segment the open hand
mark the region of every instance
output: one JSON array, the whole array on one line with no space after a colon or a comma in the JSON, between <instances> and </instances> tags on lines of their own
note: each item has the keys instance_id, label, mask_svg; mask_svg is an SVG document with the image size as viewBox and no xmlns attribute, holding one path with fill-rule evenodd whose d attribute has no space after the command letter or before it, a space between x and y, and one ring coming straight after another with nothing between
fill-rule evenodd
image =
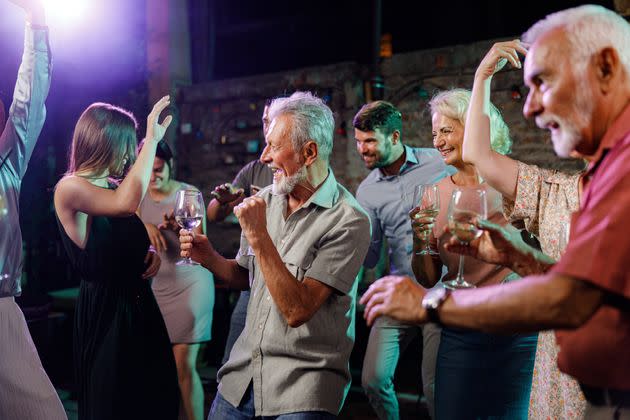
<instances>
[{"instance_id":1,"label":"open hand","mask_svg":"<svg viewBox=\"0 0 630 420\"><path fill-rule=\"evenodd\" d=\"M482 235L468 244L462 243L453 235L446 244L446 250L450 252L471 256L485 262L510 267L516 258L529 246L523 242L519 232L517 230L504 227L485 220L477 219L475 223L477 227L483 230Z\"/></svg>"},{"instance_id":2,"label":"open hand","mask_svg":"<svg viewBox=\"0 0 630 420\"><path fill-rule=\"evenodd\" d=\"M406 276L387 276L378 280L372 284L361 298L360 303L365 305L364 317L370 327L379 316L386 316L403 322L417 324L427 322L427 315L421 304L422 299L426 293L425 289L417 283Z\"/></svg>"},{"instance_id":3,"label":"open hand","mask_svg":"<svg viewBox=\"0 0 630 420\"><path fill-rule=\"evenodd\" d=\"M244 190L241 188L235 188L232 184L228 183L224 183L214 188L211 194L220 204L233 203L234 205L238 204L237 200L242 200L244 197Z\"/></svg>"},{"instance_id":4,"label":"open hand","mask_svg":"<svg viewBox=\"0 0 630 420\"><path fill-rule=\"evenodd\" d=\"M147 118L147 130L146 137L147 141L151 139L156 142L158 142L163 138L166 131L172 120L172 116L169 115L159 124L159 118L162 111L170 105L170 98L168 94L159 100L154 106Z\"/></svg>"},{"instance_id":5,"label":"open hand","mask_svg":"<svg viewBox=\"0 0 630 420\"><path fill-rule=\"evenodd\" d=\"M479 77L486 79L492 76L503 68L508 62L515 68L521 68L522 66L518 54L526 55L528 45L517 39L516 40L495 43L481 61L476 71L475 77Z\"/></svg>"},{"instance_id":6,"label":"open hand","mask_svg":"<svg viewBox=\"0 0 630 420\"><path fill-rule=\"evenodd\" d=\"M169 214L165 213L163 215L163 221L157 227L161 230L170 230L178 234L181 228L181 227L177 222L174 215L174 212L170 212Z\"/></svg>"}]
</instances>

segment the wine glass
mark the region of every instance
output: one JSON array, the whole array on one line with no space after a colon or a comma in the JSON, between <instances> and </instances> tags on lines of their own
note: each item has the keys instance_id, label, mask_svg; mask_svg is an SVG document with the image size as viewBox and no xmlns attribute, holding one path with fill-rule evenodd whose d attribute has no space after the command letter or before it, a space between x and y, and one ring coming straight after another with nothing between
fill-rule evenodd
<instances>
[{"instance_id":1,"label":"wine glass","mask_svg":"<svg viewBox=\"0 0 630 420\"><path fill-rule=\"evenodd\" d=\"M199 226L203 219L205 209L201 192L197 190L189 189L182 189L177 192L176 197L176 203L174 211L175 219L179 226L190 231ZM177 265L200 265L189 257L178 260Z\"/></svg>"},{"instance_id":2,"label":"wine glass","mask_svg":"<svg viewBox=\"0 0 630 420\"><path fill-rule=\"evenodd\" d=\"M448 224L450 232L463 244L469 243L480 236L482 232L474 223L475 219L487 219L487 208L486 191L482 189L461 189L457 188L453 191L448 211ZM445 281L444 286L451 289L474 288L474 285L465 281L463 275L464 259L464 255L460 255L458 273L456 279Z\"/></svg>"},{"instance_id":3,"label":"wine glass","mask_svg":"<svg viewBox=\"0 0 630 420\"><path fill-rule=\"evenodd\" d=\"M418 209L420 212L415 215L418 217L436 217L439 212L440 203L438 186L435 184L423 184L415 187L414 196L414 210ZM424 248L416 252L416 255L438 255L438 252L430 248L429 243L430 232L427 232L427 236Z\"/></svg>"}]
</instances>

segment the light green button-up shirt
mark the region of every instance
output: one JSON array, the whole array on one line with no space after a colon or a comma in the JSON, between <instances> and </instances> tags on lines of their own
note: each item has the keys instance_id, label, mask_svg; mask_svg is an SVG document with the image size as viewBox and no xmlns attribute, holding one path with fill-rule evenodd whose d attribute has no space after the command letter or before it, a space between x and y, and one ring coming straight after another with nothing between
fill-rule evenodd
<instances>
[{"instance_id":1,"label":"light green button-up shirt","mask_svg":"<svg viewBox=\"0 0 630 420\"><path fill-rule=\"evenodd\" d=\"M354 342L356 294L356 276L365 257L370 240L370 226L368 217L351 194L338 183L331 170L324 183L302 207L286 218L287 195L273 195L270 186L259 193L267 205L267 229L287 269L300 281L307 277L320 281L336 290L309 321L296 328L290 327L276 305L268 289L253 252L244 236L236 259L239 265L249 270L251 293L245 327L233 348L228 361L218 373L220 394L232 404L238 406L251 381L253 385L256 416L270 416L303 411L325 411L337 415L342 407L350 385L349 358Z\"/></svg>"}]
</instances>

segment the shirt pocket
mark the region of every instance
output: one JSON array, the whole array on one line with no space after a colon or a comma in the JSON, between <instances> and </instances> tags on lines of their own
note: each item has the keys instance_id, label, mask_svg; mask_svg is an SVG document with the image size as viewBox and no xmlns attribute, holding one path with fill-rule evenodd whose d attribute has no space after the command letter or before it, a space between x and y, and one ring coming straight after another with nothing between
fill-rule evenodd
<instances>
[{"instance_id":1,"label":"shirt pocket","mask_svg":"<svg viewBox=\"0 0 630 420\"><path fill-rule=\"evenodd\" d=\"M300 282L304 280L306 272L311 268L313 259L308 257L300 258L293 256L290 255L283 257L283 261L288 271Z\"/></svg>"}]
</instances>

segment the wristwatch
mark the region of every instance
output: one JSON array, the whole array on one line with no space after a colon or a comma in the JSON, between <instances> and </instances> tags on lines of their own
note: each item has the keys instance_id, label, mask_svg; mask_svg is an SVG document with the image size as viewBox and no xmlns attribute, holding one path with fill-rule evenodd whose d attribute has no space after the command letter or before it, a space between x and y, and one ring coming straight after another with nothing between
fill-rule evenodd
<instances>
[{"instance_id":1,"label":"wristwatch","mask_svg":"<svg viewBox=\"0 0 630 420\"><path fill-rule=\"evenodd\" d=\"M438 286L433 288L429 290L422 300L421 306L426 310L429 321L440 324L438 309L446 300L452 291L442 286Z\"/></svg>"}]
</instances>

